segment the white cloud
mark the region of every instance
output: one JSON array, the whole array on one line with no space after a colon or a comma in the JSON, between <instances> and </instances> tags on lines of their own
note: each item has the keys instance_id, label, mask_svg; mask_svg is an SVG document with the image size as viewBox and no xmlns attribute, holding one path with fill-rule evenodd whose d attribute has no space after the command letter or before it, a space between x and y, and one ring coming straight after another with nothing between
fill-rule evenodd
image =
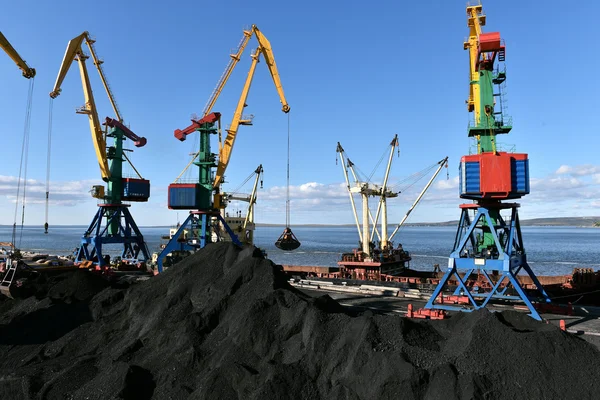
<instances>
[{"instance_id":1,"label":"white cloud","mask_svg":"<svg viewBox=\"0 0 600 400\"><path fill-rule=\"evenodd\" d=\"M518 201L523 205L521 218L552 216L598 215L600 211L600 166L589 165L579 166L562 165L553 173L545 177L531 178L531 194ZM290 186L291 213L294 223L352 223L353 219L346 183L341 181L333 183L322 183L313 181ZM411 216L410 222L439 221L457 219L459 215L458 204L465 202L458 195L459 177L455 175L447 179L441 173L423 198L420 204ZM55 207L81 205L83 210L94 209L94 202L89 193L91 186L102 182L90 179L79 181L52 181L50 185L50 204ZM286 186L274 186L259 190L256 208L258 221L266 223L280 222L285 219ZM165 187L153 187L155 201L136 208L138 224L154 224L172 219L173 212L166 207ZM428 176L411 185L407 183L399 197L388 200L390 221L399 219L415 200L428 180ZM42 213L45 200L45 182L29 179L27 183L27 203L39 205L28 210ZM16 201L17 177L0 175L0 197L7 203ZM242 202L232 202L232 211L237 209L245 212L248 205ZM89 216L85 214L80 217L73 215L73 222L86 223ZM153 206L150 221L143 220L147 216L139 212ZM354 198L359 214L361 207L361 198L356 194ZM375 210L378 199L370 198L370 204Z\"/></svg>"},{"instance_id":2,"label":"white cloud","mask_svg":"<svg viewBox=\"0 0 600 400\"><path fill-rule=\"evenodd\" d=\"M326 184L315 182L308 182L303 184L290 186L290 206L292 218L299 223L352 223L353 219L347 187L345 182ZM458 183L458 177L454 177L447 181L438 177L437 181L431 186L421 201L419 208L426 212L421 213L420 221L424 219L436 220L436 215L446 212L446 208L451 210L451 213L457 213L457 206L460 202L457 191ZM257 210L262 220L271 220L266 222L274 222L281 221L285 216L286 186L277 186L259 191L257 199ZM415 200L427 182L429 177L409 186L396 198L389 198L388 203L388 213L390 218L394 220L399 219L405 213ZM378 203L378 198L369 197L369 204L374 216ZM354 199L359 215L361 212L361 199L358 194L354 194ZM236 204L237 209L245 209L248 205ZM427 212L428 208L437 210L433 212ZM444 220L449 219L444 216L439 218Z\"/></svg>"},{"instance_id":3,"label":"white cloud","mask_svg":"<svg viewBox=\"0 0 600 400\"><path fill-rule=\"evenodd\" d=\"M440 190L455 190L458 194L459 176L456 176L450 179L440 179L435 182L432 186L434 188Z\"/></svg>"},{"instance_id":4,"label":"white cloud","mask_svg":"<svg viewBox=\"0 0 600 400\"><path fill-rule=\"evenodd\" d=\"M528 205L532 210L529 218L548 216L556 217L563 216L573 216L598 215L600 202L596 199L600 199L600 166L588 165L575 166L561 165L554 173L542 178L531 178L531 193L523 199L523 203Z\"/></svg>"},{"instance_id":5,"label":"white cloud","mask_svg":"<svg viewBox=\"0 0 600 400\"><path fill-rule=\"evenodd\" d=\"M65 205L70 206L88 201L90 197L89 192L93 184L98 184L98 180L83 180L81 181L51 181L49 187L49 204L54 205ZM38 204L45 203L46 193L46 183L38 180L29 179L25 182L22 178L20 188L18 188L19 178L11 176L0 176L0 196L3 196L13 203L17 200L17 190L21 199L24 191L27 204Z\"/></svg>"},{"instance_id":6,"label":"white cloud","mask_svg":"<svg viewBox=\"0 0 600 400\"><path fill-rule=\"evenodd\" d=\"M314 182L308 182L298 186L290 185L289 191L291 199L335 199L348 198L347 189L345 183L325 184ZM258 195L261 199L268 200L276 200L285 199L287 190L285 186L276 186L260 191Z\"/></svg>"},{"instance_id":7,"label":"white cloud","mask_svg":"<svg viewBox=\"0 0 600 400\"><path fill-rule=\"evenodd\" d=\"M534 178L530 179L530 185L532 191L544 191L549 190L554 191L579 188L585 187L589 184L579 179L574 177L554 176L549 176L549 177L538 179L540 178Z\"/></svg>"},{"instance_id":8,"label":"white cloud","mask_svg":"<svg viewBox=\"0 0 600 400\"><path fill-rule=\"evenodd\" d=\"M579 166L571 166L563 165L550 175L540 178L531 178L531 194L518 201L526 207L526 219L546 216L565 216L597 214L600 201L600 166L589 165ZM328 219L334 223L349 223L353 220L346 186L344 182L329 184L314 182L308 182L304 184L290 187L291 210L304 218L303 223L317 222ZM457 205L466 201L459 198L458 192L459 176L453 176L447 180L439 176L420 202L418 215L411 216L412 222L418 222L422 220L441 221L458 218ZM270 215L282 215L285 211L285 203L286 187L271 187L258 195L263 212ZM404 190L397 199L389 199L390 218L404 213L417 197L426 183L427 179L420 181ZM359 214L361 205L359 196L355 196L355 201ZM370 200L371 208L376 208L377 200Z\"/></svg>"},{"instance_id":9,"label":"white cloud","mask_svg":"<svg viewBox=\"0 0 600 400\"><path fill-rule=\"evenodd\" d=\"M579 177L588 176L600 173L600 166L593 165L589 164L572 166L566 165L562 165L556 170L555 175L564 175L568 174L572 176L577 176Z\"/></svg>"}]
</instances>

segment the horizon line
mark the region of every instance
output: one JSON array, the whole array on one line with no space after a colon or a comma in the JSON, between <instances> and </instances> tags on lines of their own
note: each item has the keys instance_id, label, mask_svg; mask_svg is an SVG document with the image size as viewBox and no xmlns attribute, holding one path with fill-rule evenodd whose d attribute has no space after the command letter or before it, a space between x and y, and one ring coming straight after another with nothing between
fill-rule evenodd
<instances>
[{"instance_id":1,"label":"horizon line","mask_svg":"<svg viewBox=\"0 0 600 400\"><path fill-rule=\"evenodd\" d=\"M575 216L573 217L542 217L525 219L521 219L521 222L541 220L553 220L576 219L596 219L600 220L600 216ZM304 223L300 224L294 224L290 225L299 227L306 226L327 226L340 227L355 226L355 223L332 224L314 223ZM454 224L458 223L458 219L454 220L433 222L415 222L405 223L406 226L417 225L433 225ZM171 224L167 225L140 225L140 228L169 228L177 225L175 224ZM284 223L256 223L257 226L275 227L286 226ZM55 224L54 226L58 226L63 227L67 226L78 227L82 227L89 226L89 224ZM23 227L34 227L38 226L43 227L43 224L24 224ZM0 227L11 227L14 225L8 224L0 224ZM391 226L396 224L388 224ZM381 225L379 222L377 225ZM22 225L16 225L19 227Z\"/></svg>"}]
</instances>

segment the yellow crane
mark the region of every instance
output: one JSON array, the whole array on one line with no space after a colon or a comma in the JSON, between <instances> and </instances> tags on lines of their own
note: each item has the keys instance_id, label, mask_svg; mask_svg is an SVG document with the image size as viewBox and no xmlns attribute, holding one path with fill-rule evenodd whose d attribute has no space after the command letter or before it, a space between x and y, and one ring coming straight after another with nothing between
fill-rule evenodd
<instances>
[{"instance_id":1,"label":"yellow crane","mask_svg":"<svg viewBox=\"0 0 600 400\"><path fill-rule=\"evenodd\" d=\"M61 85L74 61L78 62L85 101L84 107L77 109L77 113L87 115L97 160L102 178L107 184L107 193L105 194L103 186L94 186L92 190L93 197L103 200L96 215L84 236L75 261L97 259L100 266L104 267L109 263L102 255L102 243L123 243L122 258L137 259L141 250L144 260L149 260L149 253L142 235L128 210L129 204L124 204L123 201L147 202L150 194L150 182L144 179L131 163L125 152L124 141L129 138L137 148L146 145L146 138L138 136L123 124L123 119L102 68L103 61L98 59L94 46L94 41L86 31L69 41L54 87L49 96L54 99L61 93ZM95 66L98 71L116 118L107 117L104 122L106 129L102 127L93 94L86 63L89 56L84 53L83 48L84 42L88 48ZM123 164L125 160L131 165L138 178L123 178ZM107 146L106 137L114 138L113 145ZM106 228L102 229L102 223L106 218ZM88 252L88 245L92 245L93 249Z\"/></svg>"},{"instance_id":2,"label":"yellow crane","mask_svg":"<svg viewBox=\"0 0 600 400\"><path fill-rule=\"evenodd\" d=\"M0 46L7 54L17 65L22 72L23 76L28 79L35 77L36 73L35 69L28 66L25 60L22 59L22 58L10 43L4 35L0 31Z\"/></svg>"},{"instance_id":3,"label":"yellow crane","mask_svg":"<svg viewBox=\"0 0 600 400\"><path fill-rule=\"evenodd\" d=\"M231 54L229 62L224 72L219 79L203 111L202 117L192 118L192 124L183 130L175 129L174 136L181 141L185 141L188 134L199 132L200 138L199 148L182 172L169 187L168 207L172 209L185 210L193 210L171 238L157 258L157 270L162 273L163 261L169 253L176 252L181 253L195 251L213 241L213 235L205 233L212 231L221 232L219 222L235 244L241 243L222 215L229 199L227 194L220 191L226 169L229 163L239 126L251 124L251 119L242 115L257 65L262 55L271 75L280 99L283 112L288 113L290 108L285 97L279 74L270 43L255 24L250 29L245 31L235 53ZM227 130L227 137L222 142L219 130L221 114L213 111L214 106L252 36L256 37L259 45L252 55L252 62L232 119L231 125ZM193 183L184 183L179 180L191 165L196 165L199 169L198 180ZM215 156L210 149L210 135L219 133L219 145L218 164ZM196 237L184 243L177 241L180 236L187 228L191 232L197 232ZM255 200L250 199L252 209ZM245 221L246 228L251 221ZM216 171L213 178L213 171L216 166ZM212 222L213 216L218 222ZM249 214L254 211L249 208Z\"/></svg>"}]
</instances>

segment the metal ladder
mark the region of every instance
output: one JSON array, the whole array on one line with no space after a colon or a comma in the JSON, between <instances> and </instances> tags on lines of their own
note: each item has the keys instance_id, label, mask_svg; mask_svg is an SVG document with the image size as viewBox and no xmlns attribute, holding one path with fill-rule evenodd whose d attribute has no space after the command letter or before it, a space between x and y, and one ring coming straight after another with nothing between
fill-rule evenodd
<instances>
[{"instance_id":1,"label":"metal ladder","mask_svg":"<svg viewBox=\"0 0 600 400\"><path fill-rule=\"evenodd\" d=\"M14 279L16 272L18 261L14 260L10 256L7 260L7 269L0 283L0 292L7 297L13 298L10 292L10 288Z\"/></svg>"},{"instance_id":2,"label":"metal ladder","mask_svg":"<svg viewBox=\"0 0 600 400\"><path fill-rule=\"evenodd\" d=\"M505 50L506 49L502 48L498 51L498 61L500 62L504 62L505 60Z\"/></svg>"}]
</instances>

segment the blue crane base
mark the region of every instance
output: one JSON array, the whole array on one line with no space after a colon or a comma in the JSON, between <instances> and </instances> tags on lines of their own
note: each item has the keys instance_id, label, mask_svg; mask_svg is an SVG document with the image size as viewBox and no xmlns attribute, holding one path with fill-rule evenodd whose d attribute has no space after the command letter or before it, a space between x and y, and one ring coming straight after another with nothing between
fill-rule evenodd
<instances>
[{"instance_id":1,"label":"blue crane base","mask_svg":"<svg viewBox=\"0 0 600 400\"><path fill-rule=\"evenodd\" d=\"M168 243L158 256L157 263L157 272L161 274L164 270L164 260L169 253L178 252L194 252L213 242L210 217L215 216L222 224L234 244L242 247L242 244L237 236L225 221L218 211L190 211L189 215L183 223L179 227L176 233L173 235ZM220 236L216 238L220 241ZM189 237L186 233L187 230Z\"/></svg>"},{"instance_id":2,"label":"blue crane base","mask_svg":"<svg viewBox=\"0 0 600 400\"><path fill-rule=\"evenodd\" d=\"M81 240L81 246L77 249L75 261L80 262L86 260L92 261L101 267L105 267L109 265L109 256L103 255L103 246L106 244L123 244L122 259L138 259L141 261L146 261L150 260L148 248L140 231L128 209L129 205L125 204L100 204L92 222L84 234ZM140 259L140 253L143 258Z\"/></svg>"},{"instance_id":3,"label":"blue crane base","mask_svg":"<svg viewBox=\"0 0 600 400\"><path fill-rule=\"evenodd\" d=\"M447 270L424 308L458 311L471 311L486 307L491 300L520 300L524 302L534 319L541 320L540 316L517 278L518 272L525 271L535 285L542 301L549 303L550 299L527 262L523 244L517 209L520 204L492 202L488 204L461 204L462 211L453 249L449 259ZM463 307L437 303L438 298L451 279L458 284L453 294L466 296L468 303ZM469 276L478 269L484 278L483 284L473 286L468 284ZM509 209L511 213L510 220L505 221L500 215L500 211ZM489 239L493 238L493 243L483 247L480 240L485 236ZM476 210L472 222L469 216L469 210ZM512 296L506 293L511 286L514 290ZM467 272L462 276L458 273L459 269Z\"/></svg>"}]
</instances>

